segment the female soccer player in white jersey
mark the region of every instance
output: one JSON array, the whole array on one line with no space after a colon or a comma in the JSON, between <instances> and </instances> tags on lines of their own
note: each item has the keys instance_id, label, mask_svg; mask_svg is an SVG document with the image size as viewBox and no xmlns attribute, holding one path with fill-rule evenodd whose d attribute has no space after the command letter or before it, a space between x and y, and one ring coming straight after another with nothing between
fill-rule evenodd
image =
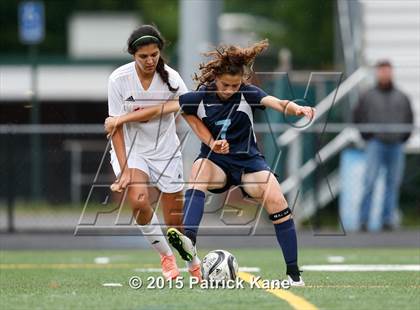
<instances>
[{"instance_id":1,"label":"female soccer player in white jersey","mask_svg":"<svg viewBox=\"0 0 420 310\"><path fill-rule=\"evenodd\" d=\"M182 226L182 207L183 171L181 154L179 148L179 140L176 134L174 114L171 109L159 110L160 117L142 122L138 121L125 124L117 128L112 135L111 163L115 174L118 178L111 188L115 191L120 192L127 189L126 198L132 209L134 217L142 232L152 246L160 255L163 275L168 279L174 279L180 274L174 256L160 227L158 219L151 206L149 199L149 184L157 188L161 193L161 204L163 209L166 226ZM155 106L160 102L176 98L187 91L185 84L178 73L167 65L161 55L165 43L163 37L155 27L148 25L143 25L132 32L128 40L128 51L133 57L133 61L118 68L110 75L108 85L108 102L109 116L121 117L130 112L143 109L148 106ZM196 260L189 263L189 269L192 276L200 276L200 261Z\"/></svg>"},{"instance_id":2,"label":"female soccer player in white jersey","mask_svg":"<svg viewBox=\"0 0 420 310\"><path fill-rule=\"evenodd\" d=\"M258 148L253 130L253 110L269 107L282 113L313 118L315 110L310 107L304 107L287 100L281 100L267 94L259 88L246 82L247 70L254 61L256 56L268 46L268 41L263 41L244 49L233 46L219 48L207 54L214 59L200 67L201 73L196 78L200 84L198 91L190 92L180 96L179 101L184 116L202 142L201 151L193 166L189 182L190 186L185 195L183 222L185 235L173 227L168 230L169 241L178 251L185 261L196 260L195 242L200 222L202 218L206 191L221 193L236 185L240 186L244 193L261 202L273 223L278 241L283 253L291 286L304 286L297 263L297 242L294 224L291 213L277 180ZM142 120L147 118L147 112L152 115L157 112L151 109L128 114L125 121ZM167 105L176 110L176 102L172 101ZM117 125L114 119L112 126ZM197 117L202 120L196 122Z\"/></svg>"}]
</instances>

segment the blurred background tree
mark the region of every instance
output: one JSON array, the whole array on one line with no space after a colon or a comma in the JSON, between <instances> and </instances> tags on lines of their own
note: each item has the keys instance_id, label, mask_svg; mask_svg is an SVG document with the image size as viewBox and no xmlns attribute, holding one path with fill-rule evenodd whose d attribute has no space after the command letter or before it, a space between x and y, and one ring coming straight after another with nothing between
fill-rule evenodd
<instances>
[{"instance_id":1,"label":"blurred background tree","mask_svg":"<svg viewBox=\"0 0 420 310\"><path fill-rule=\"evenodd\" d=\"M261 33L259 35L270 39L272 49L287 47L292 51L294 67L298 69L307 68L325 68L332 67L334 51L334 0L309 1L305 0L270 0L258 1L224 0L224 13L245 13L262 17L282 25L285 31ZM56 55L65 56L67 52L67 22L72 13L83 11L90 12L128 11L137 13L143 22L156 24L170 43L167 52L168 56L173 57L176 52L178 33L179 2L175 0L126 0L122 1L110 0L44 0L46 21L46 34L44 42L39 46L41 55ZM18 2L13 0L2 0L0 4L0 22L1 50L2 62L6 62L5 56L26 57L26 48L18 40L17 11ZM99 32L97 36L106 36Z\"/></svg>"},{"instance_id":2,"label":"blurred background tree","mask_svg":"<svg viewBox=\"0 0 420 310\"><path fill-rule=\"evenodd\" d=\"M334 47L334 11L335 1L331 0L308 1L306 0L276 0L254 1L246 2L245 6L243 0L227 0L225 3L225 12L242 12L265 17L281 24L285 30L278 35L272 32L262 33L261 35L270 39L271 45L276 48L287 47L292 51L294 67L298 69L306 68L320 68L331 67L333 63Z\"/></svg>"}]
</instances>

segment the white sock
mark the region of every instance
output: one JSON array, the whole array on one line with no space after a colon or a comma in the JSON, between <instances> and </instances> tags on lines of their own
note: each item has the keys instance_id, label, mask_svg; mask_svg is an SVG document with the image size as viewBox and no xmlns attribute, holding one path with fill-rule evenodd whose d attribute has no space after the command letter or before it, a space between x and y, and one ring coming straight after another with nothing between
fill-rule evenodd
<instances>
[{"instance_id":1,"label":"white sock","mask_svg":"<svg viewBox=\"0 0 420 310\"><path fill-rule=\"evenodd\" d=\"M194 257L192 261L186 261L187 268L190 269L197 265L197 264L201 264L201 262L197 255L195 256Z\"/></svg>"},{"instance_id":2,"label":"white sock","mask_svg":"<svg viewBox=\"0 0 420 310\"><path fill-rule=\"evenodd\" d=\"M166 256L168 255L172 255L173 253L163 233L157 217L154 212L152 218L149 224L143 225L138 225L142 232L144 236L149 242L152 247L159 253Z\"/></svg>"}]
</instances>

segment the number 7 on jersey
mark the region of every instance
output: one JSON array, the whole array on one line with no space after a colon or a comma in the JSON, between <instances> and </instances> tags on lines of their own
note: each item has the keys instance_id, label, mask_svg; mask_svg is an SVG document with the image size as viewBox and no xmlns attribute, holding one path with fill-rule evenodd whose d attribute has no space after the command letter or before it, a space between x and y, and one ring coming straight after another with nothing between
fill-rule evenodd
<instances>
[{"instance_id":1,"label":"number 7 on jersey","mask_svg":"<svg viewBox=\"0 0 420 310\"><path fill-rule=\"evenodd\" d=\"M223 119L225 120L220 120L215 123L216 125L220 125L222 126L220 134L220 138L223 140L226 139L226 134L227 130L231 123L231 119Z\"/></svg>"}]
</instances>

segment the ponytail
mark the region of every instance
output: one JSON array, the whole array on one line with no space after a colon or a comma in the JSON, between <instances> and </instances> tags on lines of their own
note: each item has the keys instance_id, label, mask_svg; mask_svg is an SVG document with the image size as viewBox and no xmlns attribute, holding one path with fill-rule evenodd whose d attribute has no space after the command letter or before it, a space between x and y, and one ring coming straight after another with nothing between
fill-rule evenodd
<instances>
[{"instance_id":1,"label":"ponytail","mask_svg":"<svg viewBox=\"0 0 420 310\"><path fill-rule=\"evenodd\" d=\"M169 81L169 74L167 70L165 68L165 63L164 59L160 55L158 62L156 69L156 70L163 81L168 87L171 92L175 92L178 91L179 87L176 88L172 87Z\"/></svg>"}]
</instances>

